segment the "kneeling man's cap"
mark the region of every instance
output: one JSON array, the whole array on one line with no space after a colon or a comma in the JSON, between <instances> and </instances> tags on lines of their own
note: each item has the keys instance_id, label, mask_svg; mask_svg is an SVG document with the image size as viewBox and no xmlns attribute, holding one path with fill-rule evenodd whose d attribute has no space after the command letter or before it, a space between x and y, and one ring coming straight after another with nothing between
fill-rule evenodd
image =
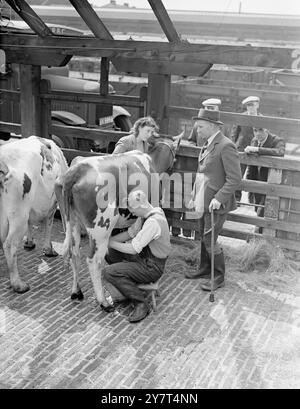
<instances>
[{"instance_id":1,"label":"kneeling man's cap","mask_svg":"<svg viewBox=\"0 0 300 409\"><path fill-rule=\"evenodd\" d=\"M192 117L193 120L203 120L217 124L222 125L223 125L223 122L220 121L220 111L216 110L210 110L201 108L198 113L198 116Z\"/></svg>"},{"instance_id":2,"label":"kneeling man's cap","mask_svg":"<svg viewBox=\"0 0 300 409\"><path fill-rule=\"evenodd\" d=\"M242 103L243 105L247 105L248 103L259 102L260 102L260 98L256 96L249 96L243 100Z\"/></svg>"}]
</instances>

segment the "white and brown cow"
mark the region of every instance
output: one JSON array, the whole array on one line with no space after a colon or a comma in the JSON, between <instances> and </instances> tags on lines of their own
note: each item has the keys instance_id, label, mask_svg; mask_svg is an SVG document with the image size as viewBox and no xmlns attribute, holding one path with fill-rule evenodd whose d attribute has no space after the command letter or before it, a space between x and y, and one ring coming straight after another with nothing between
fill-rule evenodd
<instances>
[{"instance_id":1,"label":"white and brown cow","mask_svg":"<svg viewBox=\"0 0 300 409\"><path fill-rule=\"evenodd\" d=\"M134 151L118 154L81 158L72 166L56 187L56 192L61 210L64 214L66 227L66 236L63 247L63 255L70 262L73 273L72 299L82 299L83 295L78 282L78 274L80 267L80 254L81 226L85 226L89 239L89 253L87 259L87 263L97 301L104 306L108 305L103 290L101 272L105 262L104 258L107 250L109 239L113 229L128 227L134 220L127 209L126 204L123 200L127 198L127 194L134 188L140 175L149 181L158 183L160 173L170 169L174 162L176 150L179 145L178 141L165 140L157 142L151 153L145 154L138 151ZM106 189L110 175L116 182L116 188L109 197Z\"/></svg>"},{"instance_id":2,"label":"white and brown cow","mask_svg":"<svg viewBox=\"0 0 300 409\"><path fill-rule=\"evenodd\" d=\"M61 150L53 141L34 136L6 143L0 147L0 239L8 265L11 285L16 292L22 293L29 290L29 285L20 278L17 263L17 249L27 232L27 240L24 247L28 249L34 248L32 237L32 223L45 221L45 228L44 255L52 257L58 254L53 250L50 236L55 212L57 207L57 202L54 190L56 179L67 172L68 166Z\"/></svg>"}]
</instances>

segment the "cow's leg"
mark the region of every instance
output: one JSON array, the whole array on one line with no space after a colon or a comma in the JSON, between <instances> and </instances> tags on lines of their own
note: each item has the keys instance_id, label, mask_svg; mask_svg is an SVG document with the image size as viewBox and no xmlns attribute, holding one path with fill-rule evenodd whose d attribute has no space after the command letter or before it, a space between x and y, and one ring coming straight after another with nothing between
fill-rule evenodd
<instances>
[{"instance_id":1,"label":"cow's leg","mask_svg":"<svg viewBox=\"0 0 300 409\"><path fill-rule=\"evenodd\" d=\"M54 215L57 207L56 202L53 207L49 210L49 214L48 215L45 219L45 235L43 249L43 254L47 257L54 257L58 256L58 253L53 249L51 239L51 235L53 223Z\"/></svg>"},{"instance_id":2,"label":"cow's leg","mask_svg":"<svg viewBox=\"0 0 300 409\"><path fill-rule=\"evenodd\" d=\"M28 251L33 250L36 246L33 240L33 226L31 221L29 220L28 224L28 228L27 235L26 239L24 243L24 249Z\"/></svg>"},{"instance_id":3,"label":"cow's leg","mask_svg":"<svg viewBox=\"0 0 300 409\"><path fill-rule=\"evenodd\" d=\"M73 273L73 281L71 297L72 300L79 299L77 300L82 300L84 297L79 284L78 277L78 273L80 269L80 245L81 237L80 233L81 229L79 224L77 222L74 226L73 224L72 233L72 246L71 253L72 255L70 261Z\"/></svg>"},{"instance_id":4,"label":"cow's leg","mask_svg":"<svg viewBox=\"0 0 300 409\"><path fill-rule=\"evenodd\" d=\"M90 254L91 257L87 257L87 263L97 301L104 306L108 306L110 305L107 301L104 294L104 290L102 280L102 269L105 264L104 258L107 250L108 242L108 235L107 237L103 237L101 241L97 240L98 244L94 251L94 255ZM96 246L95 241L91 238L90 238L92 246Z\"/></svg>"},{"instance_id":5,"label":"cow's leg","mask_svg":"<svg viewBox=\"0 0 300 409\"><path fill-rule=\"evenodd\" d=\"M6 239L3 244L3 250L7 261L10 278L10 282L12 287L16 292L20 293L24 293L30 289L29 285L20 278L18 269L17 260L17 251L20 244L23 238L26 233L27 225L27 220L19 215L18 223L16 223L12 220L10 220L9 227L9 231Z\"/></svg>"}]
</instances>

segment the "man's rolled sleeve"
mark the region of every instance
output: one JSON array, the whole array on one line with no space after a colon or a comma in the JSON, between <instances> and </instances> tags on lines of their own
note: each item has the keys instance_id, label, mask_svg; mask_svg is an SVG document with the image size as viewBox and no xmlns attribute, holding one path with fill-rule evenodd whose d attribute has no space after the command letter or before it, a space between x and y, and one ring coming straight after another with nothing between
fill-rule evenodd
<instances>
[{"instance_id":1,"label":"man's rolled sleeve","mask_svg":"<svg viewBox=\"0 0 300 409\"><path fill-rule=\"evenodd\" d=\"M161 229L159 224L155 219L151 218L150 218L145 221L145 222L142 228L133 239L131 243L134 250L138 253L140 253L143 249L145 247L153 240L157 239L161 234Z\"/></svg>"},{"instance_id":2,"label":"man's rolled sleeve","mask_svg":"<svg viewBox=\"0 0 300 409\"><path fill-rule=\"evenodd\" d=\"M139 217L135 222L135 223L128 228L128 233L130 237L130 238L134 238L138 233L141 230L142 226L142 219Z\"/></svg>"}]
</instances>

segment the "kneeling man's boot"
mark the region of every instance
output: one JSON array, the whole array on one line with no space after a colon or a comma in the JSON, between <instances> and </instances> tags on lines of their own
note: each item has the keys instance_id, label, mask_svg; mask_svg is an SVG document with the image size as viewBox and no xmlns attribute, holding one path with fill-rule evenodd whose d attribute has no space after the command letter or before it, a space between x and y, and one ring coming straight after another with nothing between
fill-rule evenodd
<instances>
[{"instance_id":1,"label":"kneeling man's boot","mask_svg":"<svg viewBox=\"0 0 300 409\"><path fill-rule=\"evenodd\" d=\"M188 271L184 274L185 278L191 279L195 279L199 278L208 279L210 276L210 271L211 263L209 255L203 242L202 240L201 242L201 252L200 267L198 272L190 272Z\"/></svg>"},{"instance_id":2,"label":"kneeling man's boot","mask_svg":"<svg viewBox=\"0 0 300 409\"><path fill-rule=\"evenodd\" d=\"M150 310L149 305L145 302L136 302L135 306L128 318L128 321L134 323L134 322L138 322L142 320L149 314Z\"/></svg>"},{"instance_id":3,"label":"kneeling man's boot","mask_svg":"<svg viewBox=\"0 0 300 409\"><path fill-rule=\"evenodd\" d=\"M213 290L217 290L216 289L224 286L225 284L225 279L224 281L225 275L225 264L224 255L222 251L221 253L214 256L214 275ZM211 280L207 280L207 281L201 285L202 290L206 291L210 291L211 289Z\"/></svg>"}]
</instances>

